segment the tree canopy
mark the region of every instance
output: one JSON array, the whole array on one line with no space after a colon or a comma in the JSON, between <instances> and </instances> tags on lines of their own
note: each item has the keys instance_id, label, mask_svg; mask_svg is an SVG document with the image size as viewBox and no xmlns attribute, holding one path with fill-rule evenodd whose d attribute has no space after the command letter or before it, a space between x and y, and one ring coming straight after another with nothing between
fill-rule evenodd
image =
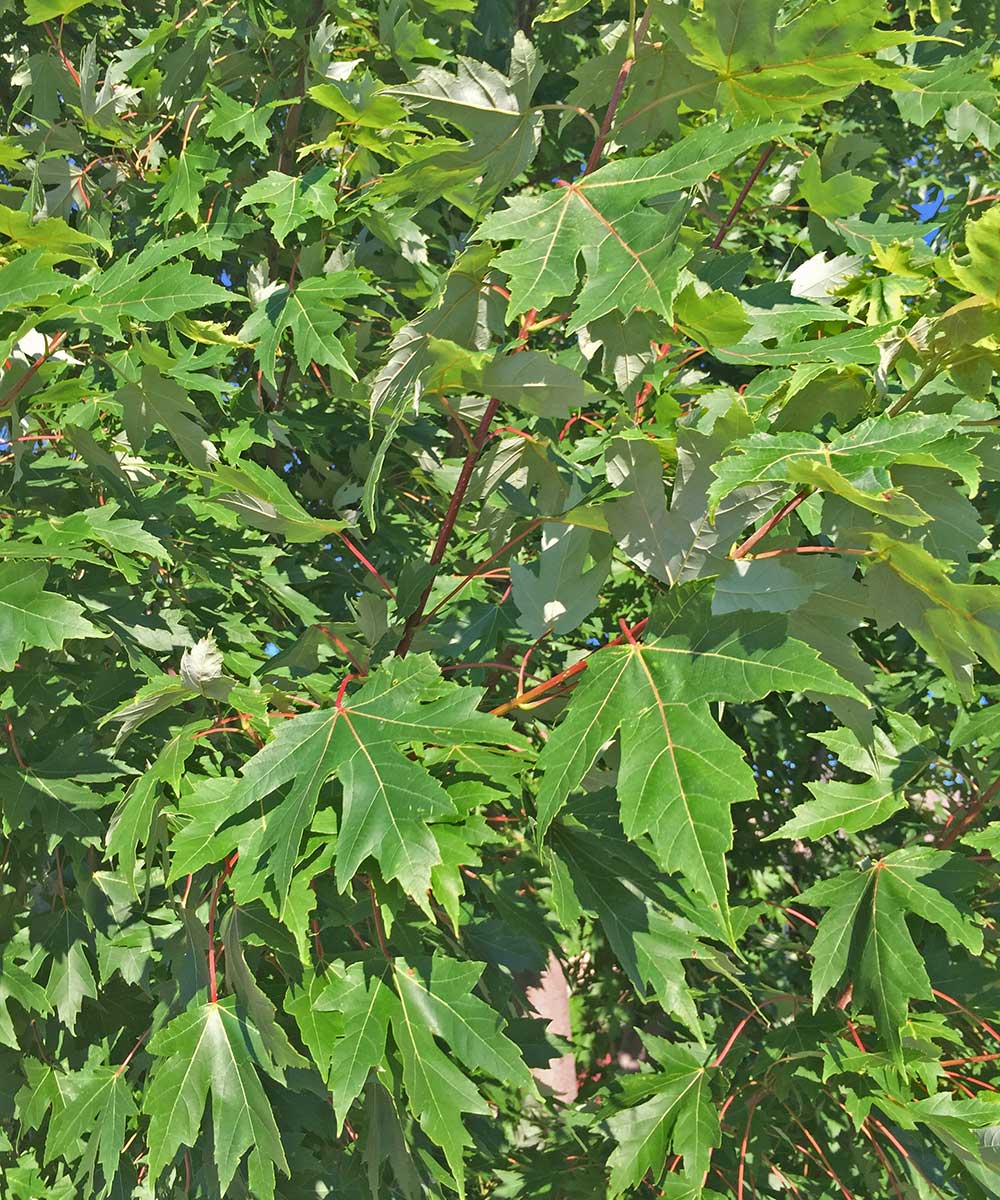
<instances>
[{"instance_id":1,"label":"tree canopy","mask_svg":"<svg viewBox=\"0 0 1000 1200\"><path fill-rule=\"evenodd\" d=\"M1000 777L1000 186L995 4L940 0L454 0L4 1L0 217L0 1199L293 1200L387 1198L909 1200L1000 1197L1000 1015L996 928ZM568 982L568 1023L547 1025L531 998L544 970ZM554 1090L542 1069L569 1054L575 1087Z\"/></svg>"}]
</instances>

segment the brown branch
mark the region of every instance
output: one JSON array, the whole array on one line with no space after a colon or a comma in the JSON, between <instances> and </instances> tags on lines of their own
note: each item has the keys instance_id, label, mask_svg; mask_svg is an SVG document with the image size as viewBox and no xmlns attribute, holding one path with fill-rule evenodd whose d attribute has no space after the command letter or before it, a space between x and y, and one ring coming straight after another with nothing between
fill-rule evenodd
<instances>
[{"instance_id":1,"label":"brown branch","mask_svg":"<svg viewBox=\"0 0 1000 1200\"><path fill-rule=\"evenodd\" d=\"M345 547L365 568L377 581L390 597L396 599L394 590L369 560L351 540L348 536L337 530L336 535Z\"/></svg>"},{"instance_id":2,"label":"brown branch","mask_svg":"<svg viewBox=\"0 0 1000 1200\"><path fill-rule=\"evenodd\" d=\"M731 555L731 559L740 559L744 557L775 527L803 503L810 493L810 489L805 488L784 505L757 530L746 539Z\"/></svg>"},{"instance_id":3,"label":"brown branch","mask_svg":"<svg viewBox=\"0 0 1000 1200\"><path fill-rule=\"evenodd\" d=\"M369 876L360 876L369 892L373 917L373 922L380 950L388 962L392 962L393 957L388 945L383 923L374 887Z\"/></svg>"},{"instance_id":4,"label":"brown branch","mask_svg":"<svg viewBox=\"0 0 1000 1200\"><path fill-rule=\"evenodd\" d=\"M947 849L967 833L986 807L995 799L1000 789L1000 777L990 786L980 793L963 809L954 814L937 839L937 844L940 849Z\"/></svg>"},{"instance_id":5,"label":"brown branch","mask_svg":"<svg viewBox=\"0 0 1000 1200\"><path fill-rule=\"evenodd\" d=\"M482 449L488 439L489 427L499 407L499 398L491 398L481 419L462 467L450 502L428 563L435 568L441 563L471 479L473 471ZM416 607L406 621L402 638L396 651L396 657L405 657L409 650L416 632L423 620L423 615L437 576L436 569L424 590Z\"/></svg>"},{"instance_id":6,"label":"brown branch","mask_svg":"<svg viewBox=\"0 0 1000 1200\"><path fill-rule=\"evenodd\" d=\"M789 554L835 554L861 556L869 556L875 553L869 549L849 548L832 546L809 545L783 548L762 552L755 555L746 555L742 557L754 560L761 560Z\"/></svg>"},{"instance_id":7,"label":"brown branch","mask_svg":"<svg viewBox=\"0 0 1000 1200\"><path fill-rule=\"evenodd\" d=\"M495 552L473 571L465 575L455 587L427 613L427 620L434 615L450 600L469 583L474 579L482 577L489 565L531 534L538 526L544 523L544 518L535 518L519 533L507 541Z\"/></svg>"},{"instance_id":8,"label":"brown branch","mask_svg":"<svg viewBox=\"0 0 1000 1200\"><path fill-rule=\"evenodd\" d=\"M635 61L634 55L637 46L645 35L651 19L651 9L647 8L639 25L635 32L620 70L606 111L585 168L583 175L590 174L597 166L602 155L630 73Z\"/></svg>"},{"instance_id":9,"label":"brown branch","mask_svg":"<svg viewBox=\"0 0 1000 1200\"><path fill-rule=\"evenodd\" d=\"M623 644L627 640L633 642L645 629L648 623L648 618L644 618L628 630L628 637L622 635L608 642L605 646L599 647L584 659L580 660L537 686L490 710L492 715L502 716L515 709L524 707L555 690L585 670L590 658L602 650Z\"/></svg>"},{"instance_id":10,"label":"brown branch","mask_svg":"<svg viewBox=\"0 0 1000 1200\"><path fill-rule=\"evenodd\" d=\"M751 189L777 147L777 143L771 142L764 150L757 162L727 215L723 221L711 243L711 249L719 249L727 233L741 210L746 199Z\"/></svg>"},{"instance_id":11,"label":"brown branch","mask_svg":"<svg viewBox=\"0 0 1000 1200\"><path fill-rule=\"evenodd\" d=\"M66 331L60 331L53 337L44 350L34 361L20 378L0 399L0 411L6 411L14 402L50 355L54 352L66 337Z\"/></svg>"},{"instance_id":12,"label":"brown branch","mask_svg":"<svg viewBox=\"0 0 1000 1200\"><path fill-rule=\"evenodd\" d=\"M208 953L207 957L210 1001L214 1004L218 1001L217 978L217 958L215 942L215 928L218 898L224 885L238 859L239 855L238 851L233 853L225 863L211 897L207 931L208 937Z\"/></svg>"}]
</instances>

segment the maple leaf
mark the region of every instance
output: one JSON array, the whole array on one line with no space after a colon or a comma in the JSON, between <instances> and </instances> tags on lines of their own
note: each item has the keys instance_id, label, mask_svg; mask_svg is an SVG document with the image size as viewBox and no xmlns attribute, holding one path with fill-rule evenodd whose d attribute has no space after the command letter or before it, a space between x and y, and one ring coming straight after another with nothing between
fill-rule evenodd
<instances>
[{"instance_id":1,"label":"maple leaf","mask_svg":"<svg viewBox=\"0 0 1000 1200\"><path fill-rule=\"evenodd\" d=\"M248 1150L251 1188L260 1188L260 1195L274 1197L274 1166L288 1174L289 1169L271 1107L258 1074L258 1065L271 1061L257 1029L245 1015L238 1014L232 997L217 1002L199 1003L176 1016L150 1039L149 1050L158 1060L145 1096L144 1110L149 1118L149 1173L155 1183L181 1146L193 1146L199 1132L206 1103L211 1094L215 1160L220 1190L226 1192L240 1162Z\"/></svg>"},{"instance_id":2,"label":"maple leaf","mask_svg":"<svg viewBox=\"0 0 1000 1200\"><path fill-rule=\"evenodd\" d=\"M686 1173L693 1181L707 1173L712 1148L720 1142L719 1120L710 1096L706 1065L682 1046L674 1045L654 1035L643 1034L643 1043L662 1069L654 1074L639 1076L624 1090L647 1098L637 1105L620 1109L607 1122L618 1145L608 1161L611 1172L609 1194L616 1197L639 1183L651 1172L655 1184L663 1177L670 1153L682 1154Z\"/></svg>"},{"instance_id":3,"label":"maple leaf","mask_svg":"<svg viewBox=\"0 0 1000 1200\"><path fill-rule=\"evenodd\" d=\"M238 787L229 795L232 815L254 810L276 790L291 781L291 789L260 821L242 849L234 880L236 887L255 869L273 879L281 913L284 909L301 839L315 811L322 785L335 775L343 788L343 808L337 842L336 882L343 891L366 858L375 857L386 880L398 879L408 894L424 906L432 868L442 860L428 822L455 817L457 809L444 787L420 764L404 756L399 746L417 742L427 745L485 744L527 746L502 720L475 711L482 691L445 682L428 656L412 656L402 662L386 664L372 674L358 694L285 723L271 742L245 765Z\"/></svg>"},{"instance_id":4,"label":"maple leaf","mask_svg":"<svg viewBox=\"0 0 1000 1200\"><path fill-rule=\"evenodd\" d=\"M874 417L825 442L806 433L755 434L712 468L717 477L710 490L711 510L737 486L782 481L833 491L861 507L904 525L924 525L930 518L913 500L899 493L887 471L891 466L910 464L940 468L960 474L974 491L978 478L978 461L972 453L978 439L955 433L953 422L948 417L908 414L897 417Z\"/></svg>"},{"instance_id":5,"label":"maple leaf","mask_svg":"<svg viewBox=\"0 0 1000 1200\"><path fill-rule=\"evenodd\" d=\"M795 132L794 124L768 124L731 130L721 123L703 127L669 149L646 159L622 159L542 196L517 196L505 210L487 218L475 233L478 240L516 241L519 245L498 255L495 264L510 276L509 314L511 318L532 309L544 310L554 298L574 295L577 285L578 259L583 256L586 274L570 329L575 329L617 308L624 312L644 307L672 321L673 286L689 251L668 249L678 225L677 216L662 216L642 202L692 186L760 143Z\"/></svg>"},{"instance_id":6,"label":"maple leaf","mask_svg":"<svg viewBox=\"0 0 1000 1200\"><path fill-rule=\"evenodd\" d=\"M982 944L982 931L936 888L920 880L951 862L951 855L925 846L912 846L892 853L869 865L817 883L799 895L795 902L827 908L814 938L812 979L814 1009L852 965L853 1002L861 1010L870 1005L880 1033L896 1060L902 1064L902 1033L911 999L931 999L931 983L905 918L911 914L938 925L953 944L961 944L977 955Z\"/></svg>"},{"instance_id":7,"label":"maple leaf","mask_svg":"<svg viewBox=\"0 0 1000 1200\"><path fill-rule=\"evenodd\" d=\"M438 67L425 67L408 83L387 89L387 94L401 100L410 111L454 126L469 136L465 143L431 141L429 151L418 147L417 157L383 182L379 190L389 195L412 191L419 193L423 205L467 181L477 179L480 211L499 190L524 171L537 151L542 123L542 115L528 106L540 73L536 52L520 30L514 37L509 78L484 62L458 57L455 75Z\"/></svg>"},{"instance_id":8,"label":"maple leaf","mask_svg":"<svg viewBox=\"0 0 1000 1200\"><path fill-rule=\"evenodd\" d=\"M876 53L912 39L908 32L873 28L877 15L864 0L834 0L819 11L799 12L791 19L781 20L782 0L761 0L750 7L736 0L725 0L684 21L675 39L694 62L718 76L717 101L721 110L748 116L774 116L802 112L849 94L863 81L886 87L896 84L901 68ZM700 80L695 91L705 87Z\"/></svg>"},{"instance_id":9,"label":"maple leaf","mask_svg":"<svg viewBox=\"0 0 1000 1200\"><path fill-rule=\"evenodd\" d=\"M907 788L920 776L934 758L934 746L930 731L904 714L888 714L892 737L879 729L874 730L874 773L872 751L847 730L811 735L826 743L844 766L871 776L864 784L829 781L806 785L815 799L796 807L793 817L769 837L814 839L839 831L856 832L881 823L905 805Z\"/></svg>"},{"instance_id":10,"label":"maple leaf","mask_svg":"<svg viewBox=\"0 0 1000 1200\"><path fill-rule=\"evenodd\" d=\"M184 390L174 381L165 377L152 365L146 364L142 369L140 382L124 385L116 395L123 408L125 429L132 449L137 452L142 449L153 428L158 425L165 427L178 448L193 465L204 468L218 457L218 451L201 426L198 410Z\"/></svg>"},{"instance_id":11,"label":"maple leaf","mask_svg":"<svg viewBox=\"0 0 1000 1200\"><path fill-rule=\"evenodd\" d=\"M118 1067L90 1062L79 1070L67 1074L57 1082L60 1106L54 1106L45 1142L45 1156L50 1162L60 1156L70 1161L81 1158L78 1179L85 1175L90 1195L109 1195L117 1174L124 1143L126 1126L138 1113L130 1085ZM99 1163L104 1182L103 1188L95 1187L95 1171Z\"/></svg>"},{"instance_id":12,"label":"maple leaf","mask_svg":"<svg viewBox=\"0 0 1000 1200\"><path fill-rule=\"evenodd\" d=\"M290 331L297 363L302 371L312 363L330 366L352 378L356 376L346 356L343 344L335 335L347 318L343 302L362 296L377 294L359 271L344 270L303 280L293 288L280 286L269 292L264 301L249 317L237 335L242 340L257 342L257 354L267 380L275 382L277 356L285 333Z\"/></svg>"},{"instance_id":13,"label":"maple leaf","mask_svg":"<svg viewBox=\"0 0 1000 1200\"><path fill-rule=\"evenodd\" d=\"M59 649L67 639L103 636L100 630L84 617L84 610L81 606L54 593L44 591L49 569L45 563L19 563L15 561L0 564L0 670L13 670L18 657L26 648L37 647L52 650Z\"/></svg>"},{"instance_id":14,"label":"maple leaf","mask_svg":"<svg viewBox=\"0 0 1000 1200\"><path fill-rule=\"evenodd\" d=\"M731 804L752 798L757 788L740 749L719 729L708 707L709 700L746 701L779 690L822 690L841 695L857 695L856 690L819 659L810 647L784 636L783 617L760 614L745 619L710 618L710 585L701 583L675 590L651 620L651 635L644 641L601 651L576 689L565 720L552 732L537 762L541 776L537 802L539 835L544 833L608 741L620 730L622 761L617 782L622 824L629 837L650 836L659 865L667 872L679 872L729 923L725 855L732 841Z\"/></svg>"},{"instance_id":15,"label":"maple leaf","mask_svg":"<svg viewBox=\"0 0 1000 1200\"><path fill-rule=\"evenodd\" d=\"M237 208L260 204L268 210L275 239L282 246L288 234L315 216L331 219L335 216L337 203L334 172L329 168L318 165L302 176L289 176L279 171L272 171L245 190Z\"/></svg>"}]
</instances>

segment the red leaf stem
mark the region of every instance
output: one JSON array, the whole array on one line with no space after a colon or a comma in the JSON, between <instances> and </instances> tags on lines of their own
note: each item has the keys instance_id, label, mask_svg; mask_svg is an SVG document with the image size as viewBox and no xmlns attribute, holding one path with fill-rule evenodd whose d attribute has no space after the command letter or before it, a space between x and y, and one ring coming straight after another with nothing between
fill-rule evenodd
<instances>
[{"instance_id":1,"label":"red leaf stem","mask_svg":"<svg viewBox=\"0 0 1000 1200\"><path fill-rule=\"evenodd\" d=\"M711 249L719 249L725 237L740 211L753 185L763 170L776 148L777 143L771 142L764 150L754 167L726 217L723 221L711 243Z\"/></svg>"},{"instance_id":2,"label":"red leaf stem","mask_svg":"<svg viewBox=\"0 0 1000 1200\"><path fill-rule=\"evenodd\" d=\"M348 536L338 531L337 536L350 553L358 560L392 598L396 599L394 590L370 561Z\"/></svg>"},{"instance_id":3,"label":"red leaf stem","mask_svg":"<svg viewBox=\"0 0 1000 1200\"><path fill-rule=\"evenodd\" d=\"M774 514L758 529L745 540L730 556L734 559L740 559L744 557L774 528L801 505L811 492L807 487L798 493Z\"/></svg>"},{"instance_id":4,"label":"red leaf stem","mask_svg":"<svg viewBox=\"0 0 1000 1200\"><path fill-rule=\"evenodd\" d=\"M228 878L238 859L240 853L236 850L226 861L212 894L210 905L207 931L208 937L208 956L207 960L208 968L210 1001L216 1004L218 999L217 980L217 970L215 936L215 928L218 899L223 886Z\"/></svg>"},{"instance_id":5,"label":"red leaf stem","mask_svg":"<svg viewBox=\"0 0 1000 1200\"><path fill-rule=\"evenodd\" d=\"M489 402L472 439L472 444L463 463L454 491L429 560L430 565L436 568L442 561L480 453L488 437L489 428L499 407L500 399L493 397ZM436 579L436 571L425 588L416 607L406 622L402 638L396 651L396 657L405 657L409 650L417 630L423 622L425 608Z\"/></svg>"}]
</instances>

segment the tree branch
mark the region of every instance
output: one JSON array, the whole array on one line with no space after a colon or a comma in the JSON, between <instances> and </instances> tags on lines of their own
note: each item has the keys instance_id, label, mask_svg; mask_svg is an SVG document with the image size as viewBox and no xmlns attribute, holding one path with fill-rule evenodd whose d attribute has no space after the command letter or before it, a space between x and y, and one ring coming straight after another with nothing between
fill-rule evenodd
<instances>
[{"instance_id":1,"label":"tree branch","mask_svg":"<svg viewBox=\"0 0 1000 1200\"><path fill-rule=\"evenodd\" d=\"M711 249L719 249L725 237L740 211L751 189L777 147L777 143L771 142L764 150L711 243Z\"/></svg>"},{"instance_id":2,"label":"tree branch","mask_svg":"<svg viewBox=\"0 0 1000 1200\"><path fill-rule=\"evenodd\" d=\"M740 559L746 557L753 548L775 527L803 503L810 493L810 489L805 488L784 505L757 530L746 539L731 555L731 559Z\"/></svg>"},{"instance_id":3,"label":"tree branch","mask_svg":"<svg viewBox=\"0 0 1000 1200\"><path fill-rule=\"evenodd\" d=\"M630 24L630 41L606 111L592 149L588 158L583 174L588 175L597 167L603 152L630 73L635 61L636 49L647 31L651 17L651 10L647 8L637 30L635 26L635 6L633 0Z\"/></svg>"},{"instance_id":4,"label":"tree branch","mask_svg":"<svg viewBox=\"0 0 1000 1200\"><path fill-rule=\"evenodd\" d=\"M473 470L483 447L488 439L489 427L499 407L499 398L491 398L481 419L462 467L450 502L429 560L430 565L436 568L441 562L470 482ZM405 657L411 646L413 638L423 619L423 615L437 575L436 569L424 590L416 607L406 621L402 638L396 651L396 657Z\"/></svg>"}]
</instances>

